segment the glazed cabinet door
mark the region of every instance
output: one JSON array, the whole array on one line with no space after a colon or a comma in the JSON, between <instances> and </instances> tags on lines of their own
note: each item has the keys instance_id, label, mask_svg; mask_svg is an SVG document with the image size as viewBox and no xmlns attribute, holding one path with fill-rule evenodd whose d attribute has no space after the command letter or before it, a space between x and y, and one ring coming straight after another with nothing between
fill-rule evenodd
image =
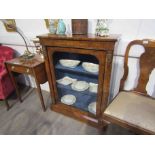
<instances>
[{"instance_id":1,"label":"glazed cabinet door","mask_svg":"<svg viewBox=\"0 0 155 155\"><path fill-rule=\"evenodd\" d=\"M105 65L105 61L106 55L104 51L99 51L82 49L66 48L52 47L48 47L47 50L50 71L52 83L53 83L53 95L55 100L55 104L64 104L69 107L67 108L73 107L77 109L79 109L79 111L84 111L90 113L96 117L100 115L101 113L101 105L103 90L103 86Z\"/></svg>"}]
</instances>

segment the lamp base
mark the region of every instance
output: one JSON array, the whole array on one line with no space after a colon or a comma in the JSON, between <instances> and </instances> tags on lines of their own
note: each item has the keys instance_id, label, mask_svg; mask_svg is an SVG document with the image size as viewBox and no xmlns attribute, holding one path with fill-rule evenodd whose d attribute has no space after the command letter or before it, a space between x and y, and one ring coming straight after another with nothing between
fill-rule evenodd
<instances>
[{"instance_id":1,"label":"lamp base","mask_svg":"<svg viewBox=\"0 0 155 155\"><path fill-rule=\"evenodd\" d=\"M25 51L23 55L22 54L21 58L26 59L30 59L34 57L35 55L36 54L29 52L31 51Z\"/></svg>"}]
</instances>

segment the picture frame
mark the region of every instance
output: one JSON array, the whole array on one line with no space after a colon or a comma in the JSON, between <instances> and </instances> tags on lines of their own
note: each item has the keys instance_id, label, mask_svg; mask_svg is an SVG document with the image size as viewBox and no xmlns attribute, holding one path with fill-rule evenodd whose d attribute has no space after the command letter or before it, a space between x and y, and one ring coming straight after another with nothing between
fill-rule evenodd
<instances>
[{"instance_id":1,"label":"picture frame","mask_svg":"<svg viewBox=\"0 0 155 155\"><path fill-rule=\"evenodd\" d=\"M49 19L44 19L47 30L49 27Z\"/></svg>"},{"instance_id":2,"label":"picture frame","mask_svg":"<svg viewBox=\"0 0 155 155\"><path fill-rule=\"evenodd\" d=\"M15 32L17 31L13 28L11 28L6 24L4 24L5 28L7 32ZM15 19L5 19L9 24L14 25L15 28L16 26L16 24Z\"/></svg>"},{"instance_id":3,"label":"picture frame","mask_svg":"<svg viewBox=\"0 0 155 155\"><path fill-rule=\"evenodd\" d=\"M50 19L44 19L45 23L47 29L49 29L50 23ZM54 19L53 18L56 28L59 20L59 19Z\"/></svg>"}]
</instances>

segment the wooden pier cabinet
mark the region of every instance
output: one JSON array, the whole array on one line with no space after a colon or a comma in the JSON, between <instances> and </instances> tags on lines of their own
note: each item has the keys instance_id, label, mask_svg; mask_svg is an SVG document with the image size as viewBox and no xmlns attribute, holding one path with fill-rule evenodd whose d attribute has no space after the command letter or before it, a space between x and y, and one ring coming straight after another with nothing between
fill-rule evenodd
<instances>
[{"instance_id":1,"label":"wooden pier cabinet","mask_svg":"<svg viewBox=\"0 0 155 155\"><path fill-rule=\"evenodd\" d=\"M80 120L96 127L102 127L103 125L102 118L102 114L108 103L110 84L113 55L115 45L118 39L118 35L111 35L107 37L98 37L94 35L59 35L45 34L38 37L43 48L46 68L48 79L50 86L50 90L52 99L51 110L55 111L74 118ZM63 77L68 76L72 78L76 78L79 81L83 81L90 82L98 84L98 88L97 93L93 93L89 91L89 89L80 92L72 89L71 85L63 86L65 85L58 84L56 80L63 78ZM99 65L99 72L97 73L86 72L82 66L82 62L87 62L94 63ZM71 68L62 66L59 62L60 59L65 59L80 60L81 63L75 68ZM66 105L61 102L61 97L67 94L71 94L76 96L76 102L72 105ZM88 107L91 102L96 102L96 113L92 113L88 111Z\"/></svg>"}]
</instances>

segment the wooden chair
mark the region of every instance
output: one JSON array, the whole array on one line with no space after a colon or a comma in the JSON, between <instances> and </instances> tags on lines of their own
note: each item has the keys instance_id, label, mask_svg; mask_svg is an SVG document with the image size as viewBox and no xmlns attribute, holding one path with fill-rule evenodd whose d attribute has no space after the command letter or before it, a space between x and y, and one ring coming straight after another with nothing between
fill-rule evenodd
<instances>
[{"instance_id":1,"label":"wooden chair","mask_svg":"<svg viewBox=\"0 0 155 155\"><path fill-rule=\"evenodd\" d=\"M124 75L121 81L120 86L120 90L118 94L105 110L103 116L104 120L108 121L110 122L132 130L137 133L142 134L155 134L155 99L148 95L146 91L146 86L149 79L149 77L152 71L155 67L155 41L147 40L135 40L131 42L130 42L126 49L124 65ZM140 45L144 47L145 51L139 58L139 61L140 73L137 86L133 90L129 91L125 91L124 89L124 85L126 80L128 76L128 58L130 50L133 45Z\"/></svg>"}]
</instances>

